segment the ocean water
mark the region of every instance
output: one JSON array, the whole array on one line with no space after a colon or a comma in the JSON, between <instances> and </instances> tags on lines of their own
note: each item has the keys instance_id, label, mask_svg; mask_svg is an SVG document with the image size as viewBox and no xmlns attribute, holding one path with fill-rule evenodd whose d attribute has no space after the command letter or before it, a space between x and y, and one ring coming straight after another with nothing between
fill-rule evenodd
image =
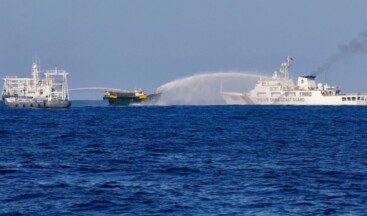
<instances>
[{"instance_id":1,"label":"ocean water","mask_svg":"<svg viewBox=\"0 0 367 216\"><path fill-rule=\"evenodd\" d=\"M75 102L70 109L57 110L25 109L11 109L0 106L0 215L346 215L367 215L367 107L345 107L317 106L313 107L291 106L151 106L111 107L101 102Z\"/></svg>"}]
</instances>

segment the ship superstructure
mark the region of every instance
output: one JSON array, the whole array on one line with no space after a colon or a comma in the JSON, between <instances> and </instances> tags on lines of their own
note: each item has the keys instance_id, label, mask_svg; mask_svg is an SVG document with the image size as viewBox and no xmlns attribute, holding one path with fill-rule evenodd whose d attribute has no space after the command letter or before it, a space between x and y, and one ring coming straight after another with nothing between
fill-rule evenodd
<instances>
[{"instance_id":1,"label":"ship superstructure","mask_svg":"<svg viewBox=\"0 0 367 216\"><path fill-rule=\"evenodd\" d=\"M320 83L316 85L316 76L311 75L298 77L298 81L295 85L290 76L289 71L290 64L293 59L292 57L288 57L286 62L282 63L281 66L280 73L275 72L271 78L267 79L259 79L256 84L254 89L247 93L237 92L222 92L222 97L227 104L235 104L244 105L248 104L269 105L367 105L367 93L342 93L338 88Z\"/></svg>"},{"instance_id":2,"label":"ship superstructure","mask_svg":"<svg viewBox=\"0 0 367 216\"><path fill-rule=\"evenodd\" d=\"M39 69L39 64L37 61L33 61L32 68L32 78L18 78L15 76L8 76L2 80L4 81L2 96L5 106L16 107L50 108L68 108L71 104L69 100L68 85L68 73L64 70L58 70L55 66L55 70L48 70L41 76Z\"/></svg>"}]
</instances>

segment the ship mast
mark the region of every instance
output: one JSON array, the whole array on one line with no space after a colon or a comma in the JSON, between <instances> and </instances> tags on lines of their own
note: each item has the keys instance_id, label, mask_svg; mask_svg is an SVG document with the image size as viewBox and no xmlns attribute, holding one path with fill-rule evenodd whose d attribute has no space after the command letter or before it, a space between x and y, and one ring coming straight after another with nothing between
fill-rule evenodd
<instances>
[{"instance_id":1,"label":"ship mast","mask_svg":"<svg viewBox=\"0 0 367 216\"><path fill-rule=\"evenodd\" d=\"M281 72L283 75L283 79L285 80L289 80L290 78L289 74L289 70L288 70L290 66L290 62L293 61L293 58L290 56L287 57L287 62L282 63L281 66Z\"/></svg>"},{"instance_id":2,"label":"ship mast","mask_svg":"<svg viewBox=\"0 0 367 216\"><path fill-rule=\"evenodd\" d=\"M35 92L37 92L37 88L39 81L39 72L38 68L37 59L34 59L32 66L32 70L33 80L34 88Z\"/></svg>"},{"instance_id":3,"label":"ship mast","mask_svg":"<svg viewBox=\"0 0 367 216\"><path fill-rule=\"evenodd\" d=\"M292 82L290 78L289 72L289 68L291 65L291 61L293 61L293 58L290 56L288 56L287 59L287 61L281 64L281 66L280 73L281 71L283 81L282 82L284 83L283 88L285 90L287 90L292 87Z\"/></svg>"}]
</instances>

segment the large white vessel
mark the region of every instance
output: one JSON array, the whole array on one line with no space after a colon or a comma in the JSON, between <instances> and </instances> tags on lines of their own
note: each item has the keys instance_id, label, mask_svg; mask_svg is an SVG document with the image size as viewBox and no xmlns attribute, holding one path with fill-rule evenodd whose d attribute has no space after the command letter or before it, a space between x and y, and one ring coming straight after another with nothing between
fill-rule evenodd
<instances>
[{"instance_id":1,"label":"large white vessel","mask_svg":"<svg viewBox=\"0 0 367 216\"><path fill-rule=\"evenodd\" d=\"M299 77L296 86L290 76L289 72L290 62L293 60L292 57L288 57L286 62L282 63L281 66L280 73L274 71L274 75L268 79L259 79L254 89L247 93L237 92L221 92L222 96L226 103L226 104L249 105L247 104L268 105L367 105L367 93L342 93L338 88L330 86L326 84L316 84L315 76L303 76Z\"/></svg>"},{"instance_id":2,"label":"large white vessel","mask_svg":"<svg viewBox=\"0 0 367 216\"><path fill-rule=\"evenodd\" d=\"M32 67L32 78L18 78L15 76L8 76L2 80L4 80L4 84L3 88L2 97L5 105L11 107L23 107L46 108L68 108L71 104L69 100L68 86L67 79L68 73L63 70L57 70L57 67L53 70L47 70L43 77L44 78L40 77L39 64L34 60Z\"/></svg>"}]
</instances>

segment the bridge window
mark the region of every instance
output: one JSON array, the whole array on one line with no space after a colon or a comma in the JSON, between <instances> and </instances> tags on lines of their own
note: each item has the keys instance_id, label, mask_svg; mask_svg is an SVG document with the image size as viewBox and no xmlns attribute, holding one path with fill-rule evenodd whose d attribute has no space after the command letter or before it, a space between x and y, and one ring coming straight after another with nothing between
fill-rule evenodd
<instances>
[{"instance_id":1,"label":"bridge window","mask_svg":"<svg viewBox=\"0 0 367 216\"><path fill-rule=\"evenodd\" d=\"M300 96L304 96L308 97L312 96L312 92L300 92Z\"/></svg>"},{"instance_id":2,"label":"bridge window","mask_svg":"<svg viewBox=\"0 0 367 216\"><path fill-rule=\"evenodd\" d=\"M296 93L294 92L286 92L286 97L295 97L296 95Z\"/></svg>"},{"instance_id":3,"label":"bridge window","mask_svg":"<svg viewBox=\"0 0 367 216\"><path fill-rule=\"evenodd\" d=\"M279 91L280 90L279 87L270 87L270 91Z\"/></svg>"},{"instance_id":4,"label":"bridge window","mask_svg":"<svg viewBox=\"0 0 367 216\"><path fill-rule=\"evenodd\" d=\"M272 92L271 95L271 97L280 97L280 92Z\"/></svg>"},{"instance_id":5,"label":"bridge window","mask_svg":"<svg viewBox=\"0 0 367 216\"><path fill-rule=\"evenodd\" d=\"M346 101L346 97L342 97L342 101Z\"/></svg>"},{"instance_id":6,"label":"bridge window","mask_svg":"<svg viewBox=\"0 0 367 216\"><path fill-rule=\"evenodd\" d=\"M352 101L356 101L356 97L352 97Z\"/></svg>"}]
</instances>

